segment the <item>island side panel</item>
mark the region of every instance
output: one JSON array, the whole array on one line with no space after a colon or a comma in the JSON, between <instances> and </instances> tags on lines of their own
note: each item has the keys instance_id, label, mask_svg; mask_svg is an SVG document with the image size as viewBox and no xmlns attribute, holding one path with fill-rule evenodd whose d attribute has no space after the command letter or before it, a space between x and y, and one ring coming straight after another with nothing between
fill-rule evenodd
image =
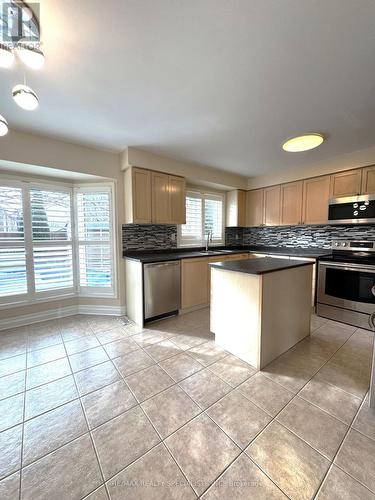
<instances>
[{"instance_id":1,"label":"island side panel","mask_svg":"<svg viewBox=\"0 0 375 500\"><path fill-rule=\"evenodd\" d=\"M127 317L143 328L144 325L143 302L143 264L140 262L126 259L125 269L126 277L125 275L126 289L126 299Z\"/></svg>"},{"instance_id":2,"label":"island side panel","mask_svg":"<svg viewBox=\"0 0 375 500\"><path fill-rule=\"evenodd\" d=\"M300 267L292 268L263 275L262 300L262 318L260 368L264 367L273 360L310 334L311 304L311 294L313 265L308 265Z\"/></svg>"},{"instance_id":3,"label":"island side panel","mask_svg":"<svg viewBox=\"0 0 375 500\"><path fill-rule=\"evenodd\" d=\"M261 297L261 276L212 268L211 269L210 329L215 335L215 340L220 346L242 359L258 369L260 362Z\"/></svg>"}]
</instances>

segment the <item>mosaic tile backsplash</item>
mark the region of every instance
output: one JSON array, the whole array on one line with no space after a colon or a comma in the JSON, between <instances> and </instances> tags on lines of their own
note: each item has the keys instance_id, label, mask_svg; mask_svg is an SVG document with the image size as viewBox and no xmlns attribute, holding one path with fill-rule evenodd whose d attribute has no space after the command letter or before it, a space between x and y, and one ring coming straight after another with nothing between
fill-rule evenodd
<instances>
[{"instance_id":1,"label":"mosaic tile backsplash","mask_svg":"<svg viewBox=\"0 0 375 500\"><path fill-rule=\"evenodd\" d=\"M123 251L132 250L168 249L177 247L177 225L145 225L127 224L122 226Z\"/></svg>"},{"instance_id":2,"label":"mosaic tile backsplash","mask_svg":"<svg viewBox=\"0 0 375 500\"><path fill-rule=\"evenodd\" d=\"M297 226L262 227L256 228L225 228L225 245L230 246L251 245L308 248L330 248L332 240L336 239L369 240L375 240L375 225L356 225L342 226L318 225L312 226L303 225ZM122 226L123 242L123 250L148 250L177 248L177 225L142 225L128 224Z\"/></svg>"},{"instance_id":3,"label":"mosaic tile backsplash","mask_svg":"<svg viewBox=\"0 0 375 500\"><path fill-rule=\"evenodd\" d=\"M310 226L303 225L299 226L266 227L256 228L243 228L243 245L250 245L275 246L286 247L313 248L330 248L332 240L338 239L347 240L375 240L375 225L353 225L343 226L319 225Z\"/></svg>"}]
</instances>

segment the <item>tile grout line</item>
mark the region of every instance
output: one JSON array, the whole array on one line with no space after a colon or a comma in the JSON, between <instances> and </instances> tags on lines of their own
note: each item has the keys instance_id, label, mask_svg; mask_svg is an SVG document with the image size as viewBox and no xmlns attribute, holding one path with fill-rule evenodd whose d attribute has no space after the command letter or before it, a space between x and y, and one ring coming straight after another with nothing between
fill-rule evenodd
<instances>
[{"instance_id":1,"label":"tile grout line","mask_svg":"<svg viewBox=\"0 0 375 500\"><path fill-rule=\"evenodd\" d=\"M26 397L27 375L27 370L26 368L25 372L24 386L23 399L23 415L21 445L20 469L19 488L19 500L21 500L22 479L23 473L23 464L24 442L24 435L25 421L26 401ZM28 351L26 351L26 358L25 356L26 367L27 368L27 363L28 355Z\"/></svg>"},{"instance_id":2,"label":"tile grout line","mask_svg":"<svg viewBox=\"0 0 375 500\"><path fill-rule=\"evenodd\" d=\"M365 401L366 395L365 395L363 399L362 403L357 410L352 420L350 426L349 424L348 429L343 438L334 456L328 469L323 477L322 481L321 481L317 491L316 496L320 492L323 486L324 482L334 465L347 474L360 484L364 486L366 486L365 485L349 474L346 471L336 464L335 465L335 460L343 447L346 439L348 435L352 428L351 426L359 413L363 403ZM368 489L370 488L365 487Z\"/></svg>"},{"instance_id":3,"label":"tile grout line","mask_svg":"<svg viewBox=\"0 0 375 500\"><path fill-rule=\"evenodd\" d=\"M81 399L80 394L76 380L72 369L70 360L66 350L64 339L63 342L64 347L70 368L72 373L73 381L75 385L78 396L79 401L81 408L83 414L90 439L94 452L101 476L103 483L101 484L105 484L103 471L99 459L97 450L95 446L93 438L91 434L89 425L87 417L83 403ZM93 492L96 488L88 492L86 496ZM77 439L87 434L85 433L75 439ZM98 488L101 486L99 484ZM105 487L105 488L107 492L107 488ZM74 441L74 439L71 441L70 442ZM69 443L64 443L67 444Z\"/></svg>"}]
</instances>

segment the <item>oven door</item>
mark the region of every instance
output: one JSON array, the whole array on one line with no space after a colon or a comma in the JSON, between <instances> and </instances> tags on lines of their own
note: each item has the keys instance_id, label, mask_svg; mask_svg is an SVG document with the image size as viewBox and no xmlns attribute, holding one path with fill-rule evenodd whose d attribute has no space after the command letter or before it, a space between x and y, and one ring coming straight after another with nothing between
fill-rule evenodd
<instances>
[{"instance_id":1,"label":"oven door","mask_svg":"<svg viewBox=\"0 0 375 500\"><path fill-rule=\"evenodd\" d=\"M350 264L319 261L318 282L318 302L322 304L332 305L338 307L365 313L370 313L374 312L375 298L371 290L375 290L375 266L364 266L357 264Z\"/></svg>"}]
</instances>

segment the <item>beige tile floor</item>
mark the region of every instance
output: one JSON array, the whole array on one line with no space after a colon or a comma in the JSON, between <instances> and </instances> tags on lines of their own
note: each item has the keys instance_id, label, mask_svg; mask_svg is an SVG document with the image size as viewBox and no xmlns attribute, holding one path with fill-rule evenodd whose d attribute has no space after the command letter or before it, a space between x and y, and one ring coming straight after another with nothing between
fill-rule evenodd
<instances>
[{"instance_id":1,"label":"beige tile floor","mask_svg":"<svg viewBox=\"0 0 375 500\"><path fill-rule=\"evenodd\" d=\"M218 347L208 329L208 310L203 310L153 324L143 331L123 318L80 316L37 324L0 332L0 499L7 499L164 499L280 499L375 499L375 411L369 409L365 398L368 390L373 333L316 317L312 317L312 334L260 372Z\"/></svg>"}]
</instances>

